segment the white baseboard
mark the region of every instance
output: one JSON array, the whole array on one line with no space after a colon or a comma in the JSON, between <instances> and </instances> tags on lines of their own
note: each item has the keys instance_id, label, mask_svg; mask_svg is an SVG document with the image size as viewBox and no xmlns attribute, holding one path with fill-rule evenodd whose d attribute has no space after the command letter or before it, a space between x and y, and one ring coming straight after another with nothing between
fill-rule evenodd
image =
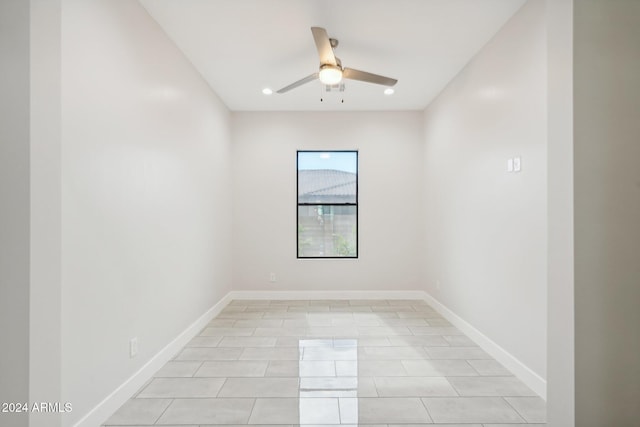
<instances>
[{"instance_id":1,"label":"white baseboard","mask_svg":"<svg viewBox=\"0 0 640 427\"><path fill-rule=\"evenodd\" d=\"M79 421L73 427L94 427L102 425L106 420L130 398L166 363L176 354L210 322L214 318L215 318L231 300L229 293L200 317L155 355L144 365L128 379L88 413Z\"/></svg>"},{"instance_id":2,"label":"white baseboard","mask_svg":"<svg viewBox=\"0 0 640 427\"><path fill-rule=\"evenodd\" d=\"M246 291L233 291L229 293L231 299L240 300L325 300L341 300L350 299L354 300L371 299L373 300L378 299L397 300L408 299L424 299L424 292L415 290L400 290L378 291L354 290L338 290L316 291L290 291L270 290L258 291L248 290Z\"/></svg>"},{"instance_id":3,"label":"white baseboard","mask_svg":"<svg viewBox=\"0 0 640 427\"><path fill-rule=\"evenodd\" d=\"M503 348L456 314L429 294L424 292L423 297L427 303L472 340L515 375L519 379L546 401L546 380L537 374L519 360L504 349Z\"/></svg>"}]
</instances>

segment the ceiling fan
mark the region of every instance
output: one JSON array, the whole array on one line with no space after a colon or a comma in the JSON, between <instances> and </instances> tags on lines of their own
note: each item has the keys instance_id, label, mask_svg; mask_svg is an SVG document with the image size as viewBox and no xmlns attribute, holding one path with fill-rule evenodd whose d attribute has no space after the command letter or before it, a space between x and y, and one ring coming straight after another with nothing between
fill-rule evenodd
<instances>
[{"instance_id":1,"label":"ceiling fan","mask_svg":"<svg viewBox=\"0 0 640 427\"><path fill-rule=\"evenodd\" d=\"M334 50L338 45L338 39L329 38L325 29L320 27L311 27L312 34L317 48L320 60L319 71L301 79L277 91L277 93L281 94L289 91L313 80L318 79L325 85L335 85L341 82L343 78L388 86L394 86L398 80L371 73L350 68L343 68L340 59L335 56Z\"/></svg>"}]
</instances>

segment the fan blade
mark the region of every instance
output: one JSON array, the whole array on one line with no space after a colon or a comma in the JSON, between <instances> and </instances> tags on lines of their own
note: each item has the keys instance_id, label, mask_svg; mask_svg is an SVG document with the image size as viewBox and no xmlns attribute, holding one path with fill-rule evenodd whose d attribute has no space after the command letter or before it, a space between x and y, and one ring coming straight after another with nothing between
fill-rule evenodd
<instances>
[{"instance_id":1,"label":"fan blade","mask_svg":"<svg viewBox=\"0 0 640 427\"><path fill-rule=\"evenodd\" d=\"M281 94L289 91L313 80L318 78L318 73L316 72L285 87L277 91L277 93Z\"/></svg>"},{"instance_id":2,"label":"fan blade","mask_svg":"<svg viewBox=\"0 0 640 427\"><path fill-rule=\"evenodd\" d=\"M383 85L388 86L394 86L398 80L390 78L366 72L349 68L344 68L343 73L343 78L360 81Z\"/></svg>"},{"instance_id":3,"label":"fan blade","mask_svg":"<svg viewBox=\"0 0 640 427\"><path fill-rule=\"evenodd\" d=\"M320 27L311 27L311 29L318 52L320 58L320 62L323 66L325 64L338 65L327 33L325 29Z\"/></svg>"}]
</instances>

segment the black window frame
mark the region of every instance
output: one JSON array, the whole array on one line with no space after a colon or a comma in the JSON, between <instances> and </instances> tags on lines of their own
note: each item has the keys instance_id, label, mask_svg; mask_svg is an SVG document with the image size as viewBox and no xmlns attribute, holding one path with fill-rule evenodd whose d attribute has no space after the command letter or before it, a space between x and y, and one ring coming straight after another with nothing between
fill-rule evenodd
<instances>
[{"instance_id":1,"label":"black window frame","mask_svg":"<svg viewBox=\"0 0 640 427\"><path fill-rule=\"evenodd\" d=\"M296 259L359 259L359 168L359 150L355 149L349 150L296 150ZM300 153L354 153L356 157L356 182L355 203L299 203L299 157ZM299 206L355 206L356 233L355 238L355 255L351 256L301 256L299 249Z\"/></svg>"}]
</instances>

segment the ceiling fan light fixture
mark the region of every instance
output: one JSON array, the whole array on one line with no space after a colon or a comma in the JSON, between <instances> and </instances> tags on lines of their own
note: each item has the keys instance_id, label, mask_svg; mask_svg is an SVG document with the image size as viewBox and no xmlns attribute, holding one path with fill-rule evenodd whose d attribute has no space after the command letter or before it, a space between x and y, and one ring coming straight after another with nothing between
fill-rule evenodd
<instances>
[{"instance_id":1,"label":"ceiling fan light fixture","mask_svg":"<svg viewBox=\"0 0 640 427\"><path fill-rule=\"evenodd\" d=\"M326 85L334 85L339 83L342 79L343 75L342 70L339 66L330 64L325 64L320 67L320 69L318 77L321 82Z\"/></svg>"}]
</instances>

